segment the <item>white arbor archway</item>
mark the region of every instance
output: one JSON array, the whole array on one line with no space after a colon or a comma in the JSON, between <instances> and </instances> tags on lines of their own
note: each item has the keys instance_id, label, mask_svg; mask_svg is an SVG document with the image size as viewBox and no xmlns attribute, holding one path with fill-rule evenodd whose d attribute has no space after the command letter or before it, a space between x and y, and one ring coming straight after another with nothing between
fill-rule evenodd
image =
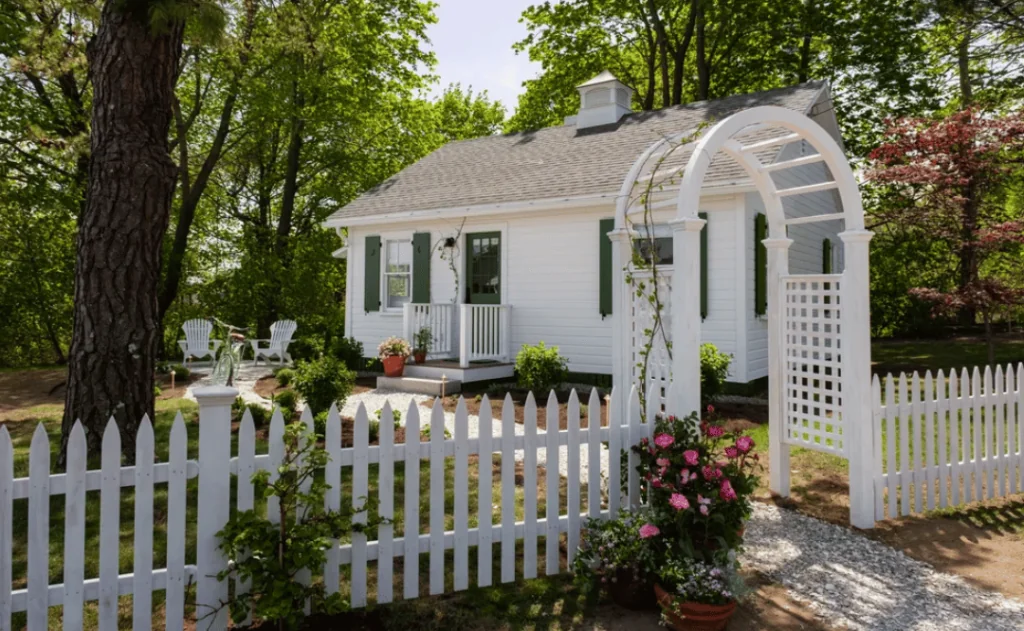
<instances>
[{"instance_id":1,"label":"white arbor archway","mask_svg":"<svg viewBox=\"0 0 1024 631\"><path fill-rule=\"evenodd\" d=\"M634 384L636 324L624 273L632 258L630 215L644 209L675 207L675 218L669 222L673 236L674 271L671 277L671 310L670 323L672 387L667 388L664 403L666 412L682 417L700 409L700 232L706 222L698 216L702 184L715 156L722 152L741 166L763 199L770 237L763 241L767 251L770 436L770 487L781 496L789 495L789 451L792 444L846 456L850 463L851 522L858 527L873 527L871 465L873 457L871 425L868 248L872 233L864 229L863 209L858 184L840 146L824 128L802 113L780 107L764 106L741 111L711 126L695 139L693 131L677 133L653 144L635 162L620 191L611 238L617 278L613 288L617 323L613 349L616 388L624 395ZM843 220L844 268L837 274L790 275L788 226ZM841 201L841 211L810 216L786 217L784 198L835 189ZM791 188L778 189L773 173L824 162L832 179ZM636 188L650 182L659 173L682 174L661 185L637 205ZM774 160L781 146L803 141L812 151L782 162ZM682 157L674 165L667 156L674 153ZM688 159L682 150L692 147Z\"/></svg>"}]
</instances>

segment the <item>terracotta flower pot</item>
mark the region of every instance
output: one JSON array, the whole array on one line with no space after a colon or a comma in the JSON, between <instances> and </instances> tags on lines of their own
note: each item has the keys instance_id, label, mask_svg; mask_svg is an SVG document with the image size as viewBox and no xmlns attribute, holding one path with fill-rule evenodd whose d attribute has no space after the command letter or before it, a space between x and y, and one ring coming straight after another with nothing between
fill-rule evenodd
<instances>
[{"instance_id":1,"label":"terracotta flower pot","mask_svg":"<svg viewBox=\"0 0 1024 631\"><path fill-rule=\"evenodd\" d=\"M661 607L668 626L676 631L724 631L735 612L736 601L723 605L714 605L698 603L678 602L660 586L656 584L653 589L658 603Z\"/></svg>"},{"instance_id":2,"label":"terracotta flower pot","mask_svg":"<svg viewBox=\"0 0 1024 631\"><path fill-rule=\"evenodd\" d=\"M389 356L382 360L385 376L390 377L400 377L403 375L406 358L401 356Z\"/></svg>"},{"instance_id":3,"label":"terracotta flower pot","mask_svg":"<svg viewBox=\"0 0 1024 631\"><path fill-rule=\"evenodd\" d=\"M426 360L426 355L427 355L426 351L416 351L413 356L416 364L423 364Z\"/></svg>"},{"instance_id":4,"label":"terracotta flower pot","mask_svg":"<svg viewBox=\"0 0 1024 631\"><path fill-rule=\"evenodd\" d=\"M647 580L634 578L634 573L628 569L618 569L614 576L614 581L610 579L605 583L607 592L614 602L618 605L631 610L651 610L656 609L657 605L651 582Z\"/></svg>"}]
</instances>

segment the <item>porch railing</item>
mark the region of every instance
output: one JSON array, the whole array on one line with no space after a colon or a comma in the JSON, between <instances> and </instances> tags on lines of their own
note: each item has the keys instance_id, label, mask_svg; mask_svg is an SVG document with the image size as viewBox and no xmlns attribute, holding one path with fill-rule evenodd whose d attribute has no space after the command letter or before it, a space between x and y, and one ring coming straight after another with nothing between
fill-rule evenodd
<instances>
[{"instance_id":1,"label":"porch railing","mask_svg":"<svg viewBox=\"0 0 1024 631\"><path fill-rule=\"evenodd\" d=\"M480 305L462 304L460 308L460 339L459 350L460 366L464 368L469 366L472 361L491 360L507 362L511 357L510 314L511 305Z\"/></svg>"},{"instance_id":2,"label":"porch railing","mask_svg":"<svg viewBox=\"0 0 1024 631\"><path fill-rule=\"evenodd\" d=\"M456 314L457 305L450 303L405 303L403 322L404 337L415 346L415 336L423 328L428 328L432 334L432 340L427 350L428 358L435 359L454 357L458 351L459 328Z\"/></svg>"}]
</instances>

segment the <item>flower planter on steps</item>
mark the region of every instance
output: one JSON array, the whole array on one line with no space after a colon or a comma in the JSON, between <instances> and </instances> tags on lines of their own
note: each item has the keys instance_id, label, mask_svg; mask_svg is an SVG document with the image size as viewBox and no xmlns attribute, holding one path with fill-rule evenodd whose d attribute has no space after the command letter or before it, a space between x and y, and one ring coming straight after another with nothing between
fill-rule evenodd
<instances>
[{"instance_id":1,"label":"flower planter on steps","mask_svg":"<svg viewBox=\"0 0 1024 631\"><path fill-rule=\"evenodd\" d=\"M406 358L398 355L383 358L382 360L385 376L390 377L399 377L403 376Z\"/></svg>"},{"instance_id":2,"label":"flower planter on steps","mask_svg":"<svg viewBox=\"0 0 1024 631\"><path fill-rule=\"evenodd\" d=\"M661 607L669 628L679 631L724 631L735 612L736 601L723 605L715 605L686 602L678 602L657 583L653 589L658 603Z\"/></svg>"}]
</instances>

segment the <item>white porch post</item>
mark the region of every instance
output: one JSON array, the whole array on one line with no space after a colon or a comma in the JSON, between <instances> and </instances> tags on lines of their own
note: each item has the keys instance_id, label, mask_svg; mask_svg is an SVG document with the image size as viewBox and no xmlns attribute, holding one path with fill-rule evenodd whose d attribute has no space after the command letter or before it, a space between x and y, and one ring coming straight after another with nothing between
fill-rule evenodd
<instances>
[{"instance_id":1,"label":"white porch post","mask_svg":"<svg viewBox=\"0 0 1024 631\"><path fill-rule=\"evenodd\" d=\"M199 476L198 480L196 616L204 630L219 631L227 628L228 608L224 606L228 599L228 582L217 580L217 574L227 568L227 559L218 546L219 542L216 534L225 526L230 514L231 406L238 394L238 390L230 387L214 386L196 389L194 393L199 405Z\"/></svg>"},{"instance_id":2,"label":"white porch post","mask_svg":"<svg viewBox=\"0 0 1024 631\"><path fill-rule=\"evenodd\" d=\"M403 336L410 344L414 343L412 327L413 327L413 305L411 302L403 303Z\"/></svg>"},{"instance_id":3,"label":"white porch post","mask_svg":"<svg viewBox=\"0 0 1024 631\"><path fill-rule=\"evenodd\" d=\"M629 394L632 386L632 367L630 327L632 317L630 304L631 292L625 281L625 270L632 256L629 231L624 228L607 233L611 242L613 271L612 294L612 345L613 387L615 395L610 411L612 423L622 424L628 417Z\"/></svg>"},{"instance_id":4,"label":"white porch post","mask_svg":"<svg viewBox=\"0 0 1024 631\"><path fill-rule=\"evenodd\" d=\"M784 398L785 380L784 331L784 314L783 277L788 275L789 249L793 241L787 238L769 238L762 241L767 250L768 268L767 282L768 296L767 310L769 354L769 487L772 492L782 497L788 497L790 492L790 450L788 445L784 444L786 412Z\"/></svg>"},{"instance_id":5,"label":"white porch post","mask_svg":"<svg viewBox=\"0 0 1024 631\"><path fill-rule=\"evenodd\" d=\"M845 433L844 437L849 463L850 505L850 519L853 526L866 529L874 527L873 462L875 429L872 424L870 312L869 303L869 243L874 233L867 230L852 230L838 234L844 243L845 264L840 287L840 323L842 335L842 410Z\"/></svg>"},{"instance_id":6,"label":"white porch post","mask_svg":"<svg viewBox=\"0 0 1024 631\"><path fill-rule=\"evenodd\" d=\"M459 306L460 312L459 353L460 368L469 368L470 338L473 329L472 318L473 311L470 304L463 304Z\"/></svg>"},{"instance_id":7,"label":"white porch post","mask_svg":"<svg viewBox=\"0 0 1024 631\"><path fill-rule=\"evenodd\" d=\"M701 342L700 281L700 232L707 222L694 216L675 219L668 223L673 231L673 272L671 290L671 327L672 381L675 387L669 388L673 395L666 405L666 412L681 419L696 411L699 416L701 396L700 379L700 346Z\"/></svg>"}]
</instances>

